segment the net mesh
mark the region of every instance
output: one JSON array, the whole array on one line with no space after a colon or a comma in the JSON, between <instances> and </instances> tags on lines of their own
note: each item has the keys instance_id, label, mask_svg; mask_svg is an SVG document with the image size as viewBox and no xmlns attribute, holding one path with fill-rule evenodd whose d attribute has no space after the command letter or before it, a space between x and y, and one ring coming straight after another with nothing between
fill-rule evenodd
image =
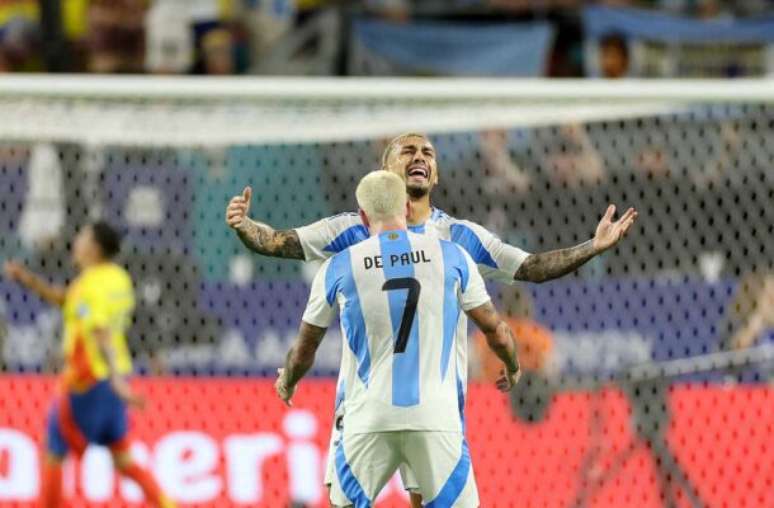
<instances>
[{"instance_id":1,"label":"net mesh","mask_svg":"<svg viewBox=\"0 0 774 508\"><path fill-rule=\"evenodd\" d=\"M153 410L133 415L136 455L152 465L163 486L183 503L324 506L322 478L341 345L334 329L323 343L310 381L292 411L285 411L272 394L270 381L294 337L316 265L253 255L224 224L225 205L248 184L254 189L250 216L283 230L355 208L353 188L365 172L377 168L389 134L426 127L439 155L440 181L432 202L448 214L484 225L507 242L536 254L589 240L608 204L636 208L641 216L627 239L570 275L543 284L489 285L496 302L518 335L524 379L510 397L500 396L488 383L497 367L478 335L471 333L471 387L468 399L467 428L483 506L764 506L773 503L771 381L774 298L772 235L774 227L774 108L764 101L665 100L538 103L526 97L503 103L495 121L484 117L498 110L498 99L450 99L444 104L411 100L336 102L238 97L169 99L148 94L129 98L4 96L0 109L16 121L0 126L0 260L16 259L54 283L72 281L71 242L80 225L103 218L125 232L120 261L132 275L138 301L129 339L137 371L150 375L137 385L153 402ZM0 279L0 390L0 449L13 458L0 473L0 505L31 502L39 493L36 464L43 438L40 431L60 360L60 313L7 279ZM138 502L137 489L100 476L101 452L94 451L69 473L68 495L116 506ZM380 506L405 506L405 493L390 483Z\"/></svg>"}]
</instances>

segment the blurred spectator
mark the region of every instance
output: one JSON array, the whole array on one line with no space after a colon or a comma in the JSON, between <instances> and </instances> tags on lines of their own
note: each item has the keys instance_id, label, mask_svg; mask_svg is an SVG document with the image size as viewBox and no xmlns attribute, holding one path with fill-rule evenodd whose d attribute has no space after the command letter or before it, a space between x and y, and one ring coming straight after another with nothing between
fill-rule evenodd
<instances>
[{"instance_id":1,"label":"blurred spectator","mask_svg":"<svg viewBox=\"0 0 774 508\"><path fill-rule=\"evenodd\" d=\"M320 9L320 2L300 2L296 0L277 0L271 1L243 0L240 19L245 23L248 33L247 37L249 41L250 63L254 68L260 61L262 56L272 49L281 38L285 36L293 29L296 17L299 11L308 12L316 7Z\"/></svg>"},{"instance_id":2,"label":"blurred spectator","mask_svg":"<svg viewBox=\"0 0 774 508\"><path fill-rule=\"evenodd\" d=\"M224 28L215 28L205 33L202 38L201 43L201 73L209 75L230 75L236 72L235 52L234 39L231 32Z\"/></svg>"},{"instance_id":3,"label":"blurred spectator","mask_svg":"<svg viewBox=\"0 0 774 508\"><path fill-rule=\"evenodd\" d=\"M513 332L517 344L520 367L524 372L545 373L552 347L551 331L533 319L532 299L527 292L518 287L507 287L502 289L498 309L502 314ZM485 336L478 331L474 338L476 355L471 363L474 378L485 383L495 383L503 368L502 362L491 351L487 346Z\"/></svg>"},{"instance_id":4,"label":"blurred spectator","mask_svg":"<svg viewBox=\"0 0 774 508\"><path fill-rule=\"evenodd\" d=\"M38 71L42 68L40 57L41 40L39 26L35 20L27 17L16 16L3 23L0 31L0 72Z\"/></svg>"},{"instance_id":5,"label":"blurred spectator","mask_svg":"<svg viewBox=\"0 0 774 508\"><path fill-rule=\"evenodd\" d=\"M575 188L585 185L598 184L604 179L604 167L603 162L588 135L584 126L579 124L567 124L549 130L545 146L545 168L552 183L561 186Z\"/></svg>"},{"instance_id":6,"label":"blurred spectator","mask_svg":"<svg viewBox=\"0 0 774 508\"><path fill-rule=\"evenodd\" d=\"M626 77L629 72L630 62L628 45L625 38L622 34L612 33L601 38L599 42L599 50L600 66L602 77L609 79L616 79Z\"/></svg>"},{"instance_id":7,"label":"blurred spectator","mask_svg":"<svg viewBox=\"0 0 774 508\"><path fill-rule=\"evenodd\" d=\"M491 195L503 194L511 195L515 192L524 193L528 191L532 182L529 173L512 158L507 145L507 132L503 130L492 130L483 132L480 137L482 163L489 169L490 175L483 183L485 192Z\"/></svg>"},{"instance_id":8,"label":"blurred spectator","mask_svg":"<svg viewBox=\"0 0 774 508\"><path fill-rule=\"evenodd\" d=\"M517 345L518 358L522 374L521 380L515 389L510 393L511 405L515 415L526 422L534 423L542 420L546 415L552 396L549 368L549 360L553 347L553 342L550 330L534 320L531 296L519 287L506 287L501 290L498 308L513 332ZM474 338L475 348L471 363L473 378L486 384L494 384L503 368L503 364L487 347L485 335L478 331Z\"/></svg>"},{"instance_id":9,"label":"blurred spectator","mask_svg":"<svg viewBox=\"0 0 774 508\"><path fill-rule=\"evenodd\" d=\"M156 0L148 12L146 20L146 56L145 67L148 72L160 74L186 74L191 70L194 56L194 41L192 25L192 20L184 2L177 0Z\"/></svg>"},{"instance_id":10,"label":"blurred spectator","mask_svg":"<svg viewBox=\"0 0 774 508\"><path fill-rule=\"evenodd\" d=\"M774 339L774 334L769 333L774 330L774 273L761 274L752 270L742 278L727 311L726 322L727 326L725 330L721 329L721 333L728 333L723 342L723 349L744 349L752 346L766 336L770 340Z\"/></svg>"},{"instance_id":11,"label":"blurred spectator","mask_svg":"<svg viewBox=\"0 0 774 508\"><path fill-rule=\"evenodd\" d=\"M145 0L91 0L88 12L89 34L88 41L90 53L88 67L91 72L102 73L139 73L143 71L144 65L144 26L147 4Z\"/></svg>"}]
</instances>

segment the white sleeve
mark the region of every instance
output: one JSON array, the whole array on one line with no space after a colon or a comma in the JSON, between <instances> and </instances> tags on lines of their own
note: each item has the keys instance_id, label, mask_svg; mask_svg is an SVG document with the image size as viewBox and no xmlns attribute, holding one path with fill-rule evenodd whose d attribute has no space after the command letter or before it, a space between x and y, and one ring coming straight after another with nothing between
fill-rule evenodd
<instances>
[{"instance_id":1,"label":"white sleeve","mask_svg":"<svg viewBox=\"0 0 774 508\"><path fill-rule=\"evenodd\" d=\"M313 281L307 305L302 318L303 321L309 324L323 328L328 328L334 319L336 312L336 287L326 287L330 284L325 283L330 279L327 277L331 262L329 258L319 269Z\"/></svg>"},{"instance_id":2,"label":"white sleeve","mask_svg":"<svg viewBox=\"0 0 774 508\"><path fill-rule=\"evenodd\" d=\"M305 226L294 228L297 234L305 256L306 261L326 259L363 239L362 234L365 229L357 213L344 213L334 216L325 218ZM369 237L366 229L365 238Z\"/></svg>"},{"instance_id":3,"label":"white sleeve","mask_svg":"<svg viewBox=\"0 0 774 508\"><path fill-rule=\"evenodd\" d=\"M483 279L476 265L468 253L461 249L467 269L467 281L463 280L460 290L461 295L460 300L461 306L464 311L468 311L488 303L491 299L488 293Z\"/></svg>"},{"instance_id":4,"label":"white sleeve","mask_svg":"<svg viewBox=\"0 0 774 508\"><path fill-rule=\"evenodd\" d=\"M514 275L523 262L530 254L520 248L507 244L494 234L485 228L475 223L468 221L459 221L452 225L452 240L464 248L478 266L481 273L485 278L508 284L515 284Z\"/></svg>"}]
</instances>

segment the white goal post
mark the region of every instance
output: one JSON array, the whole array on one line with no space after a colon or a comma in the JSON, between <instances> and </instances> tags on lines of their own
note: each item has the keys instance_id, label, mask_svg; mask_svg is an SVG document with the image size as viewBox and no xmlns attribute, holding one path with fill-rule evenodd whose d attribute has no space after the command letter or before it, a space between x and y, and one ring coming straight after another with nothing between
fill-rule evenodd
<instances>
[{"instance_id":1,"label":"white goal post","mask_svg":"<svg viewBox=\"0 0 774 508\"><path fill-rule=\"evenodd\" d=\"M379 138L407 130L444 133L622 119L680 112L694 104L774 103L774 81L758 79L742 80L641 80L607 81L599 80L380 78L286 78L117 77L62 75L17 75L0 77L0 140L71 141L90 144L161 146L221 146L225 145L329 142Z\"/></svg>"}]
</instances>

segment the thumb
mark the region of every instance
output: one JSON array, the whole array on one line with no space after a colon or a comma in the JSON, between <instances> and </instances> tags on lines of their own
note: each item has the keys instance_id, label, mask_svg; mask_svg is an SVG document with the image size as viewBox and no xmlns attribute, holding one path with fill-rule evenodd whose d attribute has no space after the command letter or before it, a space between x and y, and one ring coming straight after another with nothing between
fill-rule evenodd
<instances>
[{"instance_id":1,"label":"thumb","mask_svg":"<svg viewBox=\"0 0 774 508\"><path fill-rule=\"evenodd\" d=\"M246 186L243 190L242 196L248 205L249 207L250 198L251 200L252 190L250 186Z\"/></svg>"}]
</instances>

